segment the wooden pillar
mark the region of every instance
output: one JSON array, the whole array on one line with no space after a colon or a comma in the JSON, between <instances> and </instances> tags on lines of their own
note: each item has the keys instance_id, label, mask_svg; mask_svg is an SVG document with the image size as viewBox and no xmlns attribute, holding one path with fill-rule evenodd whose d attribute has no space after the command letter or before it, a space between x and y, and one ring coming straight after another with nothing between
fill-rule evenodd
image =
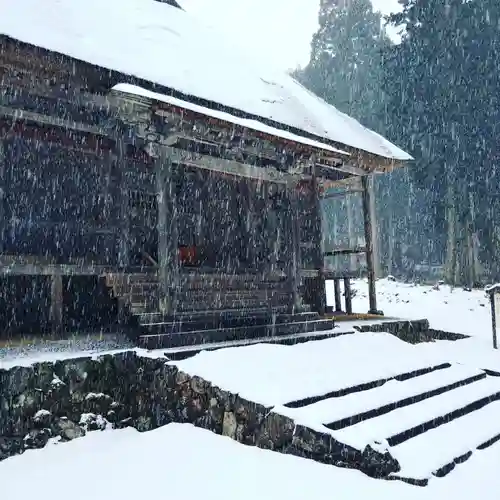
<instances>
[{"instance_id":1,"label":"wooden pillar","mask_svg":"<svg viewBox=\"0 0 500 500\"><path fill-rule=\"evenodd\" d=\"M246 249L248 265L252 268L257 268L256 249L256 236L257 232L255 229L255 220L257 216L255 209L255 199L257 195L257 187L256 182L248 181L245 185L245 196L247 196L247 209L248 211L246 215L247 219L247 228Z\"/></svg>"},{"instance_id":2,"label":"wooden pillar","mask_svg":"<svg viewBox=\"0 0 500 500\"><path fill-rule=\"evenodd\" d=\"M5 220L5 194L6 190L5 181L5 147L3 142L0 138L0 255L3 251L4 232L6 227Z\"/></svg>"},{"instance_id":3,"label":"wooden pillar","mask_svg":"<svg viewBox=\"0 0 500 500\"><path fill-rule=\"evenodd\" d=\"M55 332L61 332L64 326L63 323L63 276L57 272L52 275L51 292L51 299L50 318L52 327Z\"/></svg>"},{"instance_id":4,"label":"wooden pillar","mask_svg":"<svg viewBox=\"0 0 500 500\"><path fill-rule=\"evenodd\" d=\"M369 311L370 314L378 314L376 298L375 277L374 257L373 248L373 232L372 221L373 214L370 209L371 205L371 195L370 184L368 175L363 175L361 179L363 191L362 194L363 205L364 227L365 239L366 257L368 277Z\"/></svg>"},{"instance_id":5,"label":"wooden pillar","mask_svg":"<svg viewBox=\"0 0 500 500\"><path fill-rule=\"evenodd\" d=\"M340 283L340 279L336 278L334 280L334 289L335 307L335 311L338 312L342 312L341 293Z\"/></svg>"},{"instance_id":6,"label":"wooden pillar","mask_svg":"<svg viewBox=\"0 0 500 500\"><path fill-rule=\"evenodd\" d=\"M158 247L160 292L160 311L167 315L175 314L179 276L178 235L176 193L176 186L172 163L163 150L156 162L156 171L158 206Z\"/></svg>"},{"instance_id":7,"label":"wooden pillar","mask_svg":"<svg viewBox=\"0 0 500 500\"><path fill-rule=\"evenodd\" d=\"M344 288L345 300L346 312L348 315L352 315L353 311L352 304L352 294L351 287L350 278L344 278Z\"/></svg>"},{"instance_id":8,"label":"wooden pillar","mask_svg":"<svg viewBox=\"0 0 500 500\"><path fill-rule=\"evenodd\" d=\"M263 182L262 189L264 204L264 234L265 236L263 240L262 256L265 260L265 262L261 262L260 265L266 275L270 274L272 269L272 250L274 242L273 241L274 236L270 230L270 213L272 209L272 203L270 197L270 182Z\"/></svg>"},{"instance_id":9,"label":"wooden pillar","mask_svg":"<svg viewBox=\"0 0 500 500\"><path fill-rule=\"evenodd\" d=\"M300 306L299 288L300 280L299 273L300 251L299 217L298 206L298 195L294 186L289 192L288 209L288 214L290 234L290 250L288 270L288 278L290 290L292 296L291 307L292 312L295 312Z\"/></svg>"},{"instance_id":10,"label":"wooden pillar","mask_svg":"<svg viewBox=\"0 0 500 500\"><path fill-rule=\"evenodd\" d=\"M377 216L376 218L375 193L375 179L373 175L370 175L370 181L368 187L370 194L370 205L369 203L370 216L372 223L371 225L372 229L372 249L373 259L374 273L375 279L379 278L381 274L380 270L379 247L379 241L377 228L376 224Z\"/></svg>"},{"instance_id":11,"label":"wooden pillar","mask_svg":"<svg viewBox=\"0 0 500 500\"><path fill-rule=\"evenodd\" d=\"M278 233L280 232L279 223L279 217L278 212L279 208L276 204L276 202L274 199L270 205L271 214L274 226L271 226L271 234L274 236L270 239L271 243L271 251L269 261L269 271L272 273L276 272L277 268L277 254L279 246L279 238L282 236ZM276 193L278 193L278 186L275 185Z\"/></svg>"},{"instance_id":12,"label":"wooden pillar","mask_svg":"<svg viewBox=\"0 0 500 500\"><path fill-rule=\"evenodd\" d=\"M354 209L353 204L356 198L352 195L346 195L345 199L347 214L348 236L348 244L349 248L353 248L358 245L356 245L356 239L354 236ZM353 253L353 255L349 256L349 270L352 274L356 269L356 257Z\"/></svg>"},{"instance_id":13,"label":"wooden pillar","mask_svg":"<svg viewBox=\"0 0 500 500\"><path fill-rule=\"evenodd\" d=\"M326 313L326 283L324 271L324 266L322 222L321 204L320 199L319 185L316 177L315 160L313 156L312 167L312 191L314 210L314 266L318 271L318 284L317 291L318 295L317 299L318 309L318 313L322 315Z\"/></svg>"},{"instance_id":14,"label":"wooden pillar","mask_svg":"<svg viewBox=\"0 0 500 500\"><path fill-rule=\"evenodd\" d=\"M129 192L127 184L126 171L126 145L123 140L119 140L117 146L117 154L114 179L116 184L114 187L116 195L119 201L120 207L119 231L118 232L119 238L118 259L118 263L121 268L125 269L130 266L131 241L130 236L130 205Z\"/></svg>"}]
</instances>

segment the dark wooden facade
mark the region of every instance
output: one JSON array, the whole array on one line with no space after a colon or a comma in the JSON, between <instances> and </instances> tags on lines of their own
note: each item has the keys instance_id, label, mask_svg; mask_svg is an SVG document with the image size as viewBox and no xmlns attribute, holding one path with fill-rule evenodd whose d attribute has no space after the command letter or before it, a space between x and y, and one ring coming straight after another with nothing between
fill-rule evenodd
<instances>
[{"instance_id":1,"label":"dark wooden facade","mask_svg":"<svg viewBox=\"0 0 500 500\"><path fill-rule=\"evenodd\" d=\"M113 323L131 312L173 316L200 310L272 309L281 312L325 311L320 209L318 195L320 180L338 180L350 176L338 168L338 159L314 148L250 130L164 104L110 93L113 84L124 82L147 85L140 81L0 36L0 282L3 328L23 330L27 326L22 317L37 316L33 328L78 327L79 321L92 327L88 311L98 324ZM23 306L11 306L20 296Z\"/></svg>"}]
</instances>

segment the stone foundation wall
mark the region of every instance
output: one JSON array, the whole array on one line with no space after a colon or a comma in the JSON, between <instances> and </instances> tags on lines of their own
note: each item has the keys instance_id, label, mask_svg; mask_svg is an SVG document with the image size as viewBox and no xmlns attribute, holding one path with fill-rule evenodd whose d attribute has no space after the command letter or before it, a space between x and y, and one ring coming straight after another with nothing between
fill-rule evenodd
<instances>
[{"instance_id":1,"label":"stone foundation wall","mask_svg":"<svg viewBox=\"0 0 500 500\"><path fill-rule=\"evenodd\" d=\"M453 341L468 338L467 335L436 330L429 327L429 320L404 321L406 320L399 321L389 320L388 321L375 324L362 325L354 327L358 332L385 332L390 333L404 341L413 344L436 341L434 340L446 340Z\"/></svg>"},{"instance_id":2,"label":"stone foundation wall","mask_svg":"<svg viewBox=\"0 0 500 500\"><path fill-rule=\"evenodd\" d=\"M164 359L138 357L133 351L119 354L42 363L0 371L0 460L33 448L43 448L52 438L65 441L84 436L86 432L131 426L142 432L173 422L188 423L234 439L241 443L312 459L328 464L359 469L374 477L384 477L399 470L399 464L387 453L380 453L368 447L362 452L338 442L330 436L296 424L293 420L275 413L270 409L223 390L198 377L189 375L166 363Z\"/></svg>"}]
</instances>

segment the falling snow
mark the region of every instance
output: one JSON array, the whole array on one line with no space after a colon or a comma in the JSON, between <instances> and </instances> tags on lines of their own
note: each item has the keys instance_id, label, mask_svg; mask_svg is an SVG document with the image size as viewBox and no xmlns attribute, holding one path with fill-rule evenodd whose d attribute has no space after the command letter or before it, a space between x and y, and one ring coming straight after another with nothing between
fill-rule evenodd
<instances>
[{"instance_id":1,"label":"falling snow","mask_svg":"<svg viewBox=\"0 0 500 500\"><path fill-rule=\"evenodd\" d=\"M500 355L494 346L490 300L500 287L500 219L498 124L500 120L500 3L496 0L447 1L399 0L397 5L368 0L323 0L314 3L315 32L310 41L308 64L288 72L257 50L257 40L267 48L283 29L298 39L309 38L310 21L287 23L288 3L227 9L225 19L213 9L209 28L191 0L0 0L0 371L11 370L0 387L0 489L5 498L132 498L165 495L181 498L293 498L388 499L498 498ZM74 386L92 378L72 361L63 367L78 374L68 382L53 366L63 360L128 352L171 366L265 408L279 422L290 422L294 438L279 453L246 446L194 427L172 423L149 433L117 428L119 403L107 394L91 391L80 399L89 407L74 420L52 411L63 399L77 398ZM389 482L289 454L300 429L305 427L344 445L341 466L361 455L396 460L399 468ZM32 367L47 383L52 410L41 409L41 390L28 375ZM11 434L24 419L34 424L27 434ZM22 456L11 456L11 444L20 441ZM423 320L429 320L429 329L417 338ZM8 390L17 383L23 388L12 398ZM226 407L223 421L238 420ZM271 24L249 22L250 14ZM322 454L312 446L308 459Z\"/></svg>"}]
</instances>

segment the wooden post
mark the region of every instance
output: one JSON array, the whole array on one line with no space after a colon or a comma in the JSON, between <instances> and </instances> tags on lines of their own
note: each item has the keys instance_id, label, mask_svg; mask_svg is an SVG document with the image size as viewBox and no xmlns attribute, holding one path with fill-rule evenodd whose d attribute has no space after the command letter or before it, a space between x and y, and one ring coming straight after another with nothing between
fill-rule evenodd
<instances>
[{"instance_id":1,"label":"wooden post","mask_svg":"<svg viewBox=\"0 0 500 500\"><path fill-rule=\"evenodd\" d=\"M344 292L345 296L346 314L351 315L352 315L353 311L352 304L352 294L351 287L350 278L344 278Z\"/></svg>"},{"instance_id":2,"label":"wooden post","mask_svg":"<svg viewBox=\"0 0 500 500\"><path fill-rule=\"evenodd\" d=\"M353 204L355 197L351 194L345 197L346 208L347 214L348 236L348 242L349 248L354 248L356 245L356 239L353 234L354 232L354 209ZM349 258L349 270L352 274L356 269L356 257L353 253Z\"/></svg>"},{"instance_id":3,"label":"wooden post","mask_svg":"<svg viewBox=\"0 0 500 500\"><path fill-rule=\"evenodd\" d=\"M158 247L160 292L160 311L167 315L175 314L176 309L177 291L179 275L178 238L176 192L176 186L172 163L163 150L156 162L156 170L158 205Z\"/></svg>"},{"instance_id":4,"label":"wooden post","mask_svg":"<svg viewBox=\"0 0 500 500\"><path fill-rule=\"evenodd\" d=\"M378 314L376 298L375 277L374 259L373 250L373 241L372 214L370 209L371 205L371 195L368 175L363 175L361 179L363 190L362 196L363 204L364 227L368 280L369 308L369 314Z\"/></svg>"},{"instance_id":5,"label":"wooden post","mask_svg":"<svg viewBox=\"0 0 500 500\"><path fill-rule=\"evenodd\" d=\"M53 330L58 333L62 332L63 328L63 278L62 274L58 273L54 273L52 276L51 291L51 300L50 317Z\"/></svg>"},{"instance_id":6,"label":"wooden post","mask_svg":"<svg viewBox=\"0 0 500 500\"><path fill-rule=\"evenodd\" d=\"M335 307L335 311L338 312L342 312L341 294L340 283L340 279L336 278L334 280L334 287Z\"/></svg>"},{"instance_id":7,"label":"wooden post","mask_svg":"<svg viewBox=\"0 0 500 500\"><path fill-rule=\"evenodd\" d=\"M271 239L272 244L271 247L271 252L269 262L269 269L271 273L275 273L277 269L277 254L279 246L279 238L282 236L279 233L279 219L278 212L279 208L276 204L276 201L273 200L271 204L270 209L272 214L272 218L274 225L271 229L273 236ZM275 186L276 190L276 194L278 191L278 186ZM276 195L279 196L279 194Z\"/></svg>"},{"instance_id":8,"label":"wooden post","mask_svg":"<svg viewBox=\"0 0 500 500\"><path fill-rule=\"evenodd\" d=\"M493 347L494 349L498 349L497 337L496 326L496 311L494 298L494 294L492 294L490 298L491 304L492 327L493 341Z\"/></svg>"},{"instance_id":9,"label":"wooden post","mask_svg":"<svg viewBox=\"0 0 500 500\"><path fill-rule=\"evenodd\" d=\"M298 201L296 190L294 186L290 191L288 204L289 212L290 234L291 252L288 269L288 277L292 299L291 309L292 313L296 311L300 304L299 293L299 271L300 253Z\"/></svg>"},{"instance_id":10,"label":"wooden post","mask_svg":"<svg viewBox=\"0 0 500 500\"><path fill-rule=\"evenodd\" d=\"M248 237L247 241L248 245L246 250L248 258L249 266L254 269L258 269L257 256L257 238L256 221L258 216L255 207L258 194L258 187L256 182L248 184L248 215Z\"/></svg>"},{"instance_id":11,"label":"wooden post","mask_svg":"<svg viewBox=\"0 0 500 500\"><path fill-rule=\"evenodd\" d=\"M491 309L492 328L493 346L494 349L498 349L497 326L497 317L500 313L500 285L498 284L486 288L486 293L489 294Z\"/></svg>"},{"instance_id":12,"label":"wooden post","mask_svg":"<svg viewBox=\"0 0 500 500\"><path fill-rule=\"evenodd\" d=\"M266 275L271 273L273 268L272 257L272 248L274 248L273 240L271 236L272 234L274 237L272 230L270 232L270 213L272 209L272 205L270 197L270 182L263 182L262 189L264 200L264 226L265 230L264 232L265 236L264 241L265 247L261 250L265 259L265 262L261 263L261 267Z\"/></svg>"},{"instance_id":13,"label":"wooden post","mask_svg":"<svg viewBox=\"0 0 500 500\"><path fill-rule=\"evenodd\" d=\"M377 227L376 223L377 217L376 218L375 195L375 180L372 174L369 179L368 190L369 188L370 197L369 210L371 223L372 235L372 249L373 261L374 275L375 279L380 278L380 270L379 247L379 241Z\"/></svg>"},{"instance_id":14,"label":"wooden post","mask_svg":"<svg viewBox=\"0 0 500 500\"><path fill-rule=\"evenodd\" d=\"M322 225L322 218L319 188L316 176L315 159L313 155L312 162L312 182L313 198L315 221L314 231L315 235L314 241L315 245L314 262L314 266L318 271L318 285L317 289L318 297L317 296L318 312L321 315L325 315L327 303L326 296L326 283L324 271L324 257Z\"/></svg>"},{"instance_id":15,"label":"wooden post","mask_svg":"<svg viewBox=\"0 0 500 500\"><path fill-rule=\"evenodd\" d=\"M4 208L5 200L5 192L6 188L5 183L5 153L3 141L0 138L0 255L3 251L3 245L5 226L5 206Z\"/></svg>"},{"instance_id":16,"label":"wooden post","mask_svg":"<svg viewBox=\"0 0 500 500\"><path fill-rule=\"evenodd\" d=\"M130 206L129 193L126 176L126 145L123 140L119 140L117 146L116 171L115 181L117 185L114 186L120 205L119 236L118 261L119 266L124 269L130 266L130 254L131 250L130 231Z\"/></svg>"}]
</instances>

